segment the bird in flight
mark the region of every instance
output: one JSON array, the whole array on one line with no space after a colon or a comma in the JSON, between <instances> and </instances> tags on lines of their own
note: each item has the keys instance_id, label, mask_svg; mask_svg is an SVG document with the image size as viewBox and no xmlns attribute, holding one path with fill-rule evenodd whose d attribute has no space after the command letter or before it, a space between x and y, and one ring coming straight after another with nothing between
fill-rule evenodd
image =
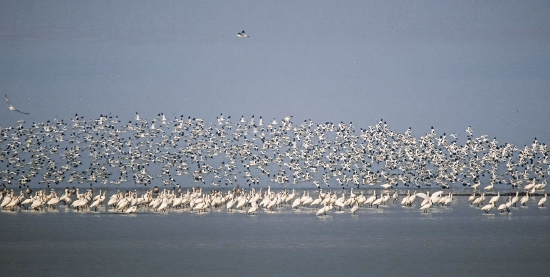
<instances>
[{"instance_id":1,"label":"bird in flight","mask_svg":"<svg viewBox=\"0 0 550 277\"><path fill-rule=\"evenodd\" d=\"M8 105L8 109L11 111L15 111L23 114L28 114L30 113L20 111L20 110L14 108L14 107L9 100L6 94L5 97L5 98Z\"/></svg>"},{"instance_id":2,"label":"bird in flight","mask_svg":"<svg viewBox=\"0 0 550 277\"><path fill-rule=\"evenodd\" d=\"M245 33L244 29L243 31L238 33L237 36L239 38L248 38L249 36L245 34Z\"/></svg>"}]
</instances>

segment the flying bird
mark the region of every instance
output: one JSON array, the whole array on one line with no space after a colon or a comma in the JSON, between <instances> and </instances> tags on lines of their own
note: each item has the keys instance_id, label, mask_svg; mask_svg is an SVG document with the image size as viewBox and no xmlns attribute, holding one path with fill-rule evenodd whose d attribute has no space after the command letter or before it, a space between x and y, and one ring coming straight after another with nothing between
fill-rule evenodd
<instances>
[{"instance_id":1,"label":"flying bird","mask_svg":"<svg viewBox=\"0 0 550 277\"><path fill-rule=\"evenodd\" d=\"M20 110L14 108L14 107L9 100L6 94L5 97L5 98L8 105L8 109L11 111L15 111L23 114L28 114L30 113L20 111Z\"/></svg>"},{"instance_id":2,"label":"flying bird","mask_svg":"<svg viewBox=\"0 0 550 277\"><path fill-rule=\"evenodd\" d=\"M237 36L239 38L247 38L250 37L246 34L245 33L244 29L243 31L238 33Z\"/></svg>"}]
</instances>

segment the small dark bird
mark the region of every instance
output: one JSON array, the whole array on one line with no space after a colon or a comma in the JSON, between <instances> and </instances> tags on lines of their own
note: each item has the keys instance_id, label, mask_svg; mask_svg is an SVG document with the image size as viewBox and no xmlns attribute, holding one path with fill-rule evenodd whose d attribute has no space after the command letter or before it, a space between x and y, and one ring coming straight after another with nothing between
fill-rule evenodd
<instances>
[{"instance_id":1,"label":"small dark bird","mask_svg":"<svg viewBox=\"0 0 550 277\"><path fill-rule=\"evenodd\" d=\"M243 31L238 33L237 36L239 38L247 38L250 37L246 34L245 33L244 29Z\"/></svg>"}]
</instances>

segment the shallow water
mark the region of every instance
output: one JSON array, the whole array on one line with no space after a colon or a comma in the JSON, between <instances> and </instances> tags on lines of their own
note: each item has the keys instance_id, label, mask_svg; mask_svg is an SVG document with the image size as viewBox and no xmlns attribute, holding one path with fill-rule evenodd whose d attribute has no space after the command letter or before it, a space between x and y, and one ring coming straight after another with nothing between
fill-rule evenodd
<instances>
[{"instance_id":1,"label":"shallow water","mask_svg":"<svg viewBox=\"0 0 550 277\"><path fill-rule=\"evenodd\" d=\"M487 214L468 204L466 196L457 196L450 207L432 207L429 213L422 213L417 206L410 208L390 203L377 209L362 207L355 216L348 211L333 210L327 216L315 217L316 208L303 208L295 211L286 206L274 211L260 211L255 215L248 215L242 211L227 212L224 208L204 213L192 213L186 210L160 214L145 210L137 214L129 215L111 212L105 209L80 213L60 205L56 211L39 212L23 210L19 212L0 211L0 259L3 263L2 270L7 275L26 275L137 276L361 276L369 275L394 276L460 276L467 275L490 276L547 276L550 269L548 262L550 245L550 214L546 207L540 208L532 200L527 207L512 208L510 213L501 214L494 210Z\"/></svg>"}]
</instances>

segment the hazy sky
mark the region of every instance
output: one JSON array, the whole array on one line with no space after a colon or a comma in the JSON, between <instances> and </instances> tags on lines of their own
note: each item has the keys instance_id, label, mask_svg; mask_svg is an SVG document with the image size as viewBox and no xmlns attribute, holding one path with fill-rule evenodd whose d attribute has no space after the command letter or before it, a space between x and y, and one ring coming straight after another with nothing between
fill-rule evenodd
<instances>
[{"instance_id":1,"label":"hazy sky","mask_svg":"<svg viewBox=\"0 0 550 277\"><path fill-rule=\"evenodd\" d=\"M530 144L536 136L542 142L550 143L550 1L293 1L0 1L0 91L9 96L16 108L31 113L27 116L0 108L0 126L14 126L19 118L30 122L45 121L55 118L69 120L77 113L90 120L102 114L118 115L122 120L132 120L136 111L142 118L151 119L162 111L169 118L180 115L203 118L208 123L221 113L237 118L256 116L267 120L292 115L297 123L309 118L316 122L353 122L357 128L375 125L382 117L391 129L401 132L412 126L414 135L421 136L433 126L439 134L456 132L464 138L466 126L471 125L475 136L485 135L519 145ZM239 39L235 35L244 29L251 38Z\"/></svg>"}]
</instances>

